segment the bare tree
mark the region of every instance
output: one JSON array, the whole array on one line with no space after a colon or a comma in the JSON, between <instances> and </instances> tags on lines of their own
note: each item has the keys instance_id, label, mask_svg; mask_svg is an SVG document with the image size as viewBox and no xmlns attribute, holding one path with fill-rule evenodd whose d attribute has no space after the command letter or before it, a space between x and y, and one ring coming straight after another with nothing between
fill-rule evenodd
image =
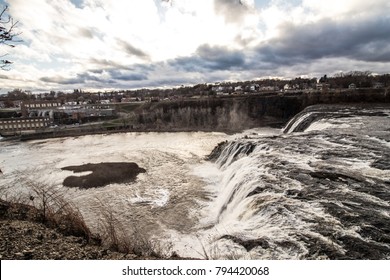
<instances>
[{"instance_id":1,"label":"bare tree","mask_svg":"<svg viewBox=\"0 0 390 280\"><path fill-rule=\"evenodd\" d=\"M5 45L11 47L16 47L13 43L17 42L15 38L17 36L21 33L15 33L15 29L18 23L18 21L15 22L12 17L8 14L8 6L6 6L0 13L0 45ZM3 70L8 70L10 65L12 62L8 60L4 59L0 59L0 68ZM6 55L6 54L0 56L1 57L7 56Z\"/></svg>"}]
</instances>

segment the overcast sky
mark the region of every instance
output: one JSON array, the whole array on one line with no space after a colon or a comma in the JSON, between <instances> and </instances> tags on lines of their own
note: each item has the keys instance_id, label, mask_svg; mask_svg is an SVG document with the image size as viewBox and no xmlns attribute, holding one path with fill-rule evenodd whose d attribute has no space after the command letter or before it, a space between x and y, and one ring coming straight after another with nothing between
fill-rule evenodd
<instances>
[{"instance_id":1,"label":"overcast sky","mask_svg":"<svg viewBox=\"0 0 390 280\"><path fill-rule=\"evenodd\" d=\"M379 74L390 73L390 0L384 0L237 0L39 0L0 0L0 6L8 5L11 16L20 22L18 30L23 33L18 37L24 41L15 48L0 47L0 55L8 53L6 58L14 62L10 71L0 71L0 87L2 93L15 88L34 91L69 90L80 88L86 90L130 89L145 87L167 87L210 82L248 80L272 77L288 78L329 76L341 71L368 70Z\"/></svg>"}]
</instances>

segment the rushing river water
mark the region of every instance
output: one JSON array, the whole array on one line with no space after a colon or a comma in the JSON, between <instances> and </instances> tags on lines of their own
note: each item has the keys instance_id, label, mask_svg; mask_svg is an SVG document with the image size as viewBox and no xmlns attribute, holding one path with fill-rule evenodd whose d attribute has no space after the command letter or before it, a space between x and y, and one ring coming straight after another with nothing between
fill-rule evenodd
<instances>
[{"instance_id":1,"label":"rushing river water","mask_svg":"<svg viewBox=\"0 0 390 280\"><path fill-rule=\"evenodd\" d=\"M3 197L13 197L27 201L32 191L30 185L49 185L79 208L88 226L95 232L101 231L101 221L108 210L128 236L139 234L146 238L158 240L162 248L186 257L265 259L390 259L390 107L314 106L297 115L284 130L261 128L230 136L220 133L130 133L110 135L98 135L25 142L0 142L0 167L3 172L0 183ZM115 184L93 189L70 189L62 186L63 179L73 173L60 169L65 166L114 161L135 162L147 171L138 175L136 182L124 184ZM210 161L205 159L212 152Z\"/></svg>"}]
</instances>

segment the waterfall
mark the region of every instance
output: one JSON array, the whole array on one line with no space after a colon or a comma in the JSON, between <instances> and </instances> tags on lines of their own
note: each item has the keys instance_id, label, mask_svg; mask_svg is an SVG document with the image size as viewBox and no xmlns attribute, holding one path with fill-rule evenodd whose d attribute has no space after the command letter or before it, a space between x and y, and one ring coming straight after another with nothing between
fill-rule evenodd
<instances>
[{"instance_id":1,"label":"waterfall","mask_svg":"<svg viewBox=\"0 0 390 280\"><path fill-rule=\"evenodd\" d=\"M331 113L331 115L334 113L333 110L328 111L324 110L324 106L314 105L306 108L301 112L294 116L287 124L283 130L284 133L303 132L307 128L313 123L325 117Z\"/></svg>"},{"instance_id":2,"label":"waterfall","mask_svg":"<svg viewBox=\"0 0 390 280\"><path fill-rule=\"evenodd\" d=\"M297 115L288 122L283 131L283 132L288 134L291 133L299 131L301 131L300 127L310 119L312 118L315 113L313 112L303 112Z\"/></svg>"},{"instance_id":3,"label":"waterfall","mask_svg":"<svg viewBox=\"0 0 390 280\"><path fill-rule=\"evenodd\" d=\"M220 144L212 157L219 172L218 179L211 180L217 192L209 213L213 218L217 233L214 238L216 246L234 246L244 246L242 257L267 258L386 258L390 249L385 228L390 228L390 210L389 191L390 172L385 165L378 165L378 159L389 153L390 133L389 110L370 108L366 110L324 106L312 106L295 116L286 126L283 134L270 136L251 136ZM308 128L315 124L325 129L313 131Z\"/></svg>"},{"instance_id":4,"label":"waterfall","mask_svg":"<svg viewBox=\"0 0 390 280\"><path fill-rule=\"evenodd\" d=\"M224 148L216 163L221 167L230 165L232 162L244 156L248 156L249 154L253 152L253 151L256 146L254 143L248 142L232 141L234 142L229 143L225 149Z\"/></svg>"}]
</instances>

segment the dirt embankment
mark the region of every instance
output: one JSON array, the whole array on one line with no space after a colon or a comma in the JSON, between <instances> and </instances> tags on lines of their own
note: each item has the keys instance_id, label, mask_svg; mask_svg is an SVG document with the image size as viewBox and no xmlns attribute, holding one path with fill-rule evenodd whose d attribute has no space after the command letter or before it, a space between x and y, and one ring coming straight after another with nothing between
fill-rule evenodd
<instances>
[{"instance_id":1,"label":"dirt embankment","mask_svg":"<svg viewBox=\"0 0 390 280\"><path fill-rule=\"evenodd\" d=\"M0 200L0 259L38 259L42 260L49 259L61 259L65 260L78 259L136 259L137 255L119 253L100 246L101 242L99 238L93 237L83 222L76 214L71 217L67 215L60 217L42 217L42 211L34 207L18 203L12 203Z\"/></svg>"},{"instance_id":2,"label":"dirt embankment","mask_svg":"<svg viewBox=\"0 0 390 280\"><path fill-rule=\"evenodd\" d=\"M43 216L42 210L28 205L17 203L11 203L0 199L0 260L46 260L50 259L67 260L84 260L88 259L93 260L106 259L117 260L121 259L134 260L157 259L182 259L174 253L169 256L163 255L149 247L140 247L136 248L131 246L126 250L118 250L118 244L111 243L105 244L99 236L93 236L80 216L75 212L69 212L59 215L49 215Z\"/></svg>"}]
</instances>

